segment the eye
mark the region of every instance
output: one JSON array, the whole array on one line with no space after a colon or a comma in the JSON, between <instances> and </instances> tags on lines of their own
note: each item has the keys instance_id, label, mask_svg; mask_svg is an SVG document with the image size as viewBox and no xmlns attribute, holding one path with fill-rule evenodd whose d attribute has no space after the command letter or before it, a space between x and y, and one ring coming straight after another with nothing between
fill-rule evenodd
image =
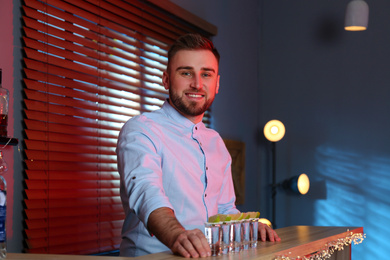
<instances>
[{"instance_id":1,"label":"eye","mask_svg":"<svg viewBox=\"0 0 390 260\"><path fill-rule=\"evenodd\" d=\"M192 76L192 72L188 71L182 71L181 70L180 75L187 77L191 77Z\"/></svg>"}]
</instances>

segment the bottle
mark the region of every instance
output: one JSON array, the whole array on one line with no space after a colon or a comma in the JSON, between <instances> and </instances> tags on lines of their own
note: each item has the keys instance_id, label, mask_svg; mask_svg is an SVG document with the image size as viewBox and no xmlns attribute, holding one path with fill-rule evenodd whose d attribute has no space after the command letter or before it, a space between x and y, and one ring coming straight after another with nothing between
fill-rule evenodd
<instances>
[{"instance_id":1,"label":"bottle","mask_svg":"<svg viewBox=\"0 0 390 260\"><path fill-rule=\"evenodd\" d=\"M9 98L9 91L6 89L2 87L2 69L0 69L0 137L7 137L8 114Z\"/></svg>"},{"instance_id":2,"label":"bottle","mask_svg":"<svg viewBox=\"0 0 390 260\"><path fill-rule=\"evenodd\" d=\"M6 200L7 186L5 178L3 177L4 171L5 173L8 169L8 168L7 164L3 158L3 154L1 150L0 153L0 259L5 259L6 257L7 252L6 239Z\"/></svg>"}]
</instances>

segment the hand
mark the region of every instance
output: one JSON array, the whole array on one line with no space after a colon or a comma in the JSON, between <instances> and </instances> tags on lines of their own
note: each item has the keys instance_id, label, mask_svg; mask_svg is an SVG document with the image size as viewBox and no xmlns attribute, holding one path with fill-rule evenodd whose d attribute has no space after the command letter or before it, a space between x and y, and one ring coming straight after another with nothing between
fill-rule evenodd
<instances>
[{"instance_id":1,"label":"hand","mask_svg":"<svg viewBox=\"0 0 390 260\"><path fill-rule=\"evenodd\" d=\"M272 228L267 225L263 223L259 222L258 230L259 234L260 240L263 241L263 242L267 240L267 239L272 242L277 241L281 241L281 240L277 234Z\"/></svg>"},{"instance_id":2,"label":"hand","mask_svg":"<svg viewBox=\"0 0 390 260\"><path fill-rule=\"evenodd\" d=\"M171 247L171 249L174 254L178 254L187 258L191 257L194 258L211 256L211 252L210 247L206 239L204 234L198 229L192 230L183 230L183 232L179 233L176 239Z\"/></svg>"},{"instance_id":3,"label":"hand","mask_svg":"<svg viewBox=\"0 0 390 260\"><path fill-rule=\"evenodd\" d=\"M175 254L177 254L187 258L192 257L194 258L211 256L211 249L203 232L198 229L190 230L185 230L176 218L172 209L163 207L155 210L150 214L147 225L150 232L153 234Z\"/></svg>"}]
</instances>

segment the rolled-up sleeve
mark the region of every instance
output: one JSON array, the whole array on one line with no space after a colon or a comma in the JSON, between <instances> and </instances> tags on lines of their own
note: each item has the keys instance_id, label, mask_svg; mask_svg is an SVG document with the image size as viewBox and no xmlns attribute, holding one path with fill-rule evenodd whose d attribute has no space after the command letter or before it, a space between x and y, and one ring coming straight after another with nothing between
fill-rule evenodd
<instances>
[{"instance_id":1,"label":"rolled-up sleeve","mask_svg":"<svg viewBox=\"0 0 390 260\"><path fill-rule=\"evenodd\" d=\"M122 129L118 139L117 149L118 163L118 170L120 174L121 182L121 197L123 205L125 211L133 211L144 224L146 228L148 219L151 212L160 207L166 207L173 208L164 191L162 181L161 157L157 152L157 145L151 136L148 136L147 131L140 132L138 129L128 122Z\"/></svg>"}]
</instances>

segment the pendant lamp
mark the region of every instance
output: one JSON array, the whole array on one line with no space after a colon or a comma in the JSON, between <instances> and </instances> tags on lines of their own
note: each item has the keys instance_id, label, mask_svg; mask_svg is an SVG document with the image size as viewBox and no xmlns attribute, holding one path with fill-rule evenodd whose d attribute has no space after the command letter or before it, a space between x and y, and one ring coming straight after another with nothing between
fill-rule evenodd
<instances>
[{"instance_id":1,"label":"pendant lamp","mask_svg":"<svg viewBox=\"0 0 390 260\"><path fill-rule=\"evenodd\" d=\"M346 10L345 19L345 30L350 31L362 31L367 29L369 16L369 8L367 3L363 0L353 0L348 3Z\"/></svg>"}]
</instances>

